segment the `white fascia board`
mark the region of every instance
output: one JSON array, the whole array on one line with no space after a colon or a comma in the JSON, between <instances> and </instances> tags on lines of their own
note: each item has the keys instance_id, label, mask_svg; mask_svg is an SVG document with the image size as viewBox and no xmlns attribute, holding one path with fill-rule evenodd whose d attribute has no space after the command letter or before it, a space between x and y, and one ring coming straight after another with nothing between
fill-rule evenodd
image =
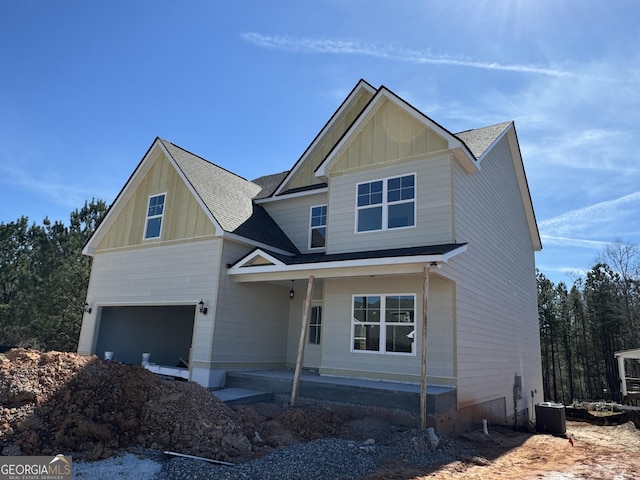
<instances>
[{"instance_id":1,"label":"white fascia board","mask_svg":"<svg viewBox=\"0 0 640 480\"><path fill-rule=\"evenodd\" d=\"M272 196L278 195L284 188L286 184L299 170L305 162L308 156L324 137L324 135L337 120L342 112L349 106L351 105L351 99L359 92L363 89L366 90L375 95L376 89L363 80L361 80L342 103L339 107L305 151L302 156L279 185L277 189L273 192Z\"/></svg>"},{"instance_id":2,"label":"white fascia board","mask_svg":"<svg viewBox=\"0 0 640 480\"><path fill-rule=\"evenodd\" d=\"M427 127L446 139L448 143L448 147L454 154L467 170L472 169L477 170L476 160L466 146L454 135L436 123L427 116L412 106L384 87L381 87L376 95L346 133L316 170L315 175L319 178L326 178L328 171L335 160L341 155L343 151L349 144L353 135L357 134L364 124L381 105L384 100L390 101Z\"/></svg>"},{"instance_id":3,"label":"white fascia board","mask_svg":"<svg viewBox=\"0 0 640 480\"><path fill-rule=\"evenodd\" d=\"M511 121L509 126L504 128L503 130L494 140L484 151L480 157L478 158L477 162L479 165L482 161L493 148L501 141L503 137L507 135L509 131L514 129L514 123L515 122Z\"/></svg>"},{"instance_id":4,"label":"white fascia board","mask_svg":"<svg viewBox=\"0 0 640 480\"><path fill-rule=\"evenodd\" d=\"M379 96L383 95L383 89L380 89L366 107L360 114L354 123L352 124L339 141L332 149L327 156L315 170L315 176L318 178L328 178L327 172L337 158L348 145L353 135L357 133L362 127L364 123L370 116L374 112L380 107L382 101Z\"/></svg>"},{"instance_id":5,"label":"white fascia board","mask_svg":"<svg viewBox=\"0 0 640 480\"><path fill-rule=\"evenodd\" d=\"M640 359L640 349L635 349L631 350L628 350L614 353L614 357L618 357L634 359Z\"/></svg>"},{"instance_id":6,"label":"white fascia board","mask_svg":"<svg viewBox=\"0 0 640 480\"><path fill-rule=\"evenodd\" d=\"M311 189L293 193L281 195L254 200L254 203L259 204L274 202L275 201L288 199L306 196L319 193L328 193L328 187L322 187L315 189Z\"/></svg>"},{"instance_id":7,"label":"white fascia board","mask_svg":"<svg viewBox=\"0 0 640 480\"><path fill-rule=\"evenodd\" d=\"M271 262L275 266L286 267L286 265L282 262L263 250L259 248L254 250L238 261L231 267L229 268L228 273L234 275L242 272L243 267L252 260L258 257L261 257ZM252 270L256 267L252 266L251 268Z\"/></svg>"},{"instance_id":8,"label":"white fascia board","mask_svg":"<svg viewBox=\"0 0 640 480\"><path fill-rule=\"evenodd\" d=\"M220 236L224 231L224 230L206 205L191 183L186 177L183 171L177 164L171 155L160 140L159 142L160 148L169 160L169 161L177 172L179 176L182 180L203 210L214 226L217 236Z\"/></svg>"},{"instance_id":9,"label":"white fascia board","mask_svg":"<svg viewBox=\"0 0 640 480\"><path fill-rule=\"evenodd\" d=\"M449 252L442 255L444 264L445 263L447 263L451 258L467 251L467 244L464 244Z\"/></svg>"},{"instance_id":10,"label":"white fascia board","mask_svg":"<svg viewBox=\"0 0 640 480\"><path fill-rule=\"evenodd\" d=\"M121 211L127 200L132 196L136 186L140 183L141 178L146 171L146 165L154 154L156 150L161 143L157 137L135 169L131 176L114 201L105 217L82 250L83 254L91 256L95 253L95 245L101 241L112 219L116 217Z\"/></svg>"},{"instance_id":11,"label":"white fascia board","mask_svg":"<svg viewBox=\"0 0 640 480\"><path fill-rule=\"evenodd\" d=\"M509 146L516 175L517 182L521 197L524 206L526 219L529 227L532 243L535 251L542 251L542 244L540 235L534 210L523 161L515 128L513 125L504 132L509 133L508 137Z\"/></svg>"},{"instance_id":12,"label":"white fascia board","mask_svg":"<svg viewBox=\"0 0 640 480\"><path fill-rule=\"evenodd\" d=\"M220 225L202 200L177 164L160 139L156 139L136 168L134 172L123 188L100 225L89 240L83 249L82 253L92 257L95 253L95 244L99 243L103 236L112 217L115 218L122 208L132 196L140 182L142 178L147 172L147 164L155 154L157 149L160 149L165 155L191 193L203 209L214 226L217 237L224 231Z\"/></svg>"},{"instance_id":13,"label":"white fascia board","mask_svg":"<svg viewBox=\"0 0 640 480\"><path fill-rule=\"evenodd\" d=\"M480 165L470 153L467 148L463 146L460 141L460 146L455 147L451 148L453 155L460 164L466 173L478 173L481 169Z\"/></svg>"},{"instance_id":14,"label":"white fascia board","mask_svg":"<svg viewBox=\"0 0 640 480\"><path fill-rule=\"evenodd\" d=\"M308 263L289 265L279 262L279 264L271 265L255 266L240 268L232 267L228 273L232 275L263 273L290 272L309 270L345 269L359 267L383 266L388 265L415 264L447 263L450 258L466 250L466 245L464 245L446 254L375 258L339 261Z\"/></svg>"}]
</instances>

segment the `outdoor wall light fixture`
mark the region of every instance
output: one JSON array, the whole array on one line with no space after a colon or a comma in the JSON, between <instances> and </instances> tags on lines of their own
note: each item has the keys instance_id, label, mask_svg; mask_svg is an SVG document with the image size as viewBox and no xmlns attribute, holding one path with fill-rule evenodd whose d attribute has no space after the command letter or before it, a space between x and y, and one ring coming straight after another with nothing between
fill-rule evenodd
<instances>
[{"instance_id":1,"label":"outdoor wall light fixture","mask_svg":"<svg viewBox=\"0 0 640 480\"><path fill-rule=\"evenodd\" d=\"M84 312L90 314L92 310L88 303L86 301L83 308L83 310Z\"/></svg>"},{"instance_id":2,"label":"outdoor wall light fixture","mask_svg":"<svg viewBox=\"0 0 640 480\"><path fill-rule=\"evenodd\" d=\"M289 297L291 301L294 299L295 293L293 286L294 284L294 280L291 280L291 288L289 292Z\"/></svg>"},{"instance_id":3,"label":"outdoor wall light fixture","mask_svg":"<svg viewBox=\"0 0 640 480\"><path fill-rule=\"evenodd\" d=\"M208 309L206 308L204 303L203 300L201 300L198 305L199 305L199 312L204 315L206 315L208 311Z\"/></svg>"}]
</instances>

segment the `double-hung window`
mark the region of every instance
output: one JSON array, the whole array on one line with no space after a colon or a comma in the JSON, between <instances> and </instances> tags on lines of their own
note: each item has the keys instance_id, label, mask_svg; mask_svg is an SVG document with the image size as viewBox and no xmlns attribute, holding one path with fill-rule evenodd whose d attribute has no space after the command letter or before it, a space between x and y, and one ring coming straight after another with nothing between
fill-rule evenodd
<instances>
[{"instance_id":1,"label":"double-hung window","mask_svg":"<svg viewBox=\"0 0 640 480\"><path fill-rule=\"evenodd\" d=\"M410 294L406 295L353 295L352 328L352 351L366 351L380 353L412 354L414 352L413 345L415 333L415 295Z\"/></svg>"},{"instance_id":2,"label":"double-hung window","mask_svg":"<svg viewBox=\"0 0 640 480\"><path fill-rule=\"evenodd\" d=\"M166 194L162 194L149 197L145 228L144 239L149 239L160 238L161 234L162 223Z\"/></svg>"},{"instance_id":3,"label":"double-hung window","mask_svg":"<svg viewBox=\"0 0 640 480\"><path fill-rule=\"evenodd\" d=\"M364 232L407 227L415 226L415 174L406 175L357 184L356 217L356 232Z\"/></svg>"},{"instance_id":4,"label":"double-hung window","mask_svg":"<svg viewBox=\"0 0 640 480\"><path fill-rule=\"evenodd\" d=\"M310 313L308 339L309 344L319 345L321 342L321 333L322 311L322 306L312 306Z\"/></svg>"},{"instance_id":5,"label":"double-hung window","mask_svg":"<svg viewBox=\"0 0 640 480\"><path fill-rule=\"evenodd\" d=\"M309 249L315 249L324 248L325 246L327 217L327 206L325 205L311 207L310 216L310 232Z\"/></svg>"}]
</instances>

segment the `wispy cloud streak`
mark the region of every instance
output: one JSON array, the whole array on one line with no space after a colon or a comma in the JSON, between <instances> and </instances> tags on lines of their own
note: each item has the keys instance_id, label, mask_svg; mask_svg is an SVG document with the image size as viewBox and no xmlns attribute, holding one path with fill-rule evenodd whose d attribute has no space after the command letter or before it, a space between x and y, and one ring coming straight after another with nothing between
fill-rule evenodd
<instances>
[{"instance_id":1,"label":"wispy cloud streak","mask_svg":"<svg viewBox=\"0 0 640 480\"><path fill-rule=\"evenodd\" d=\"M430 52L413 51L390 45L381 45L364 43L350 40L339 40L315 38L300 38L272 35L265 35L253 32L247 32L242 34L243 39L257 46L298 53L313 54L326 54L359 55L408 62L418 64L427 64L444 65L471 68L533 74L555 77L587 77L585 75L560 69L533 65L511 64L503 64L495 62L485 62L453 57L444 55L435 55Z\"/></svg>"},{"instance_id":2,"label":"wispy cloud streak","mask_svg":"<svg viewBox=\"0 0 640 480\"><path fill-rule=\"evenodd\" d=\"M55 175L52 175L48 172L38 175L23 170L11 168L7 166L0 166L0 173L1 177L0 184L4 184L15 187L19 187L43 196L58 204L74 208L80 206L83 201L91 197L95 197L95 189L84 187L74 187L74 182L62 180Z\"/></svg>"},{"instance_id":3,"label":"wispy cloud streak","mask_svg":"<svg viewBox=\"0 0 640 480\"><path fill-rule=\"evenodd\" d=\"M601 247L599 240L588 240L575 238L579 235L586 235L592 238L599 236L602 241L612 241L612 238L604 237L611 230L606 226L625 224L632 229L634 224L638 227L637 213L640 209L640 190L616 199L600 202L590 206L570 211L556 217L540 221L539 226L542 238L546 237L550 242L586 246Z\"/></svg>"}]
</instances>

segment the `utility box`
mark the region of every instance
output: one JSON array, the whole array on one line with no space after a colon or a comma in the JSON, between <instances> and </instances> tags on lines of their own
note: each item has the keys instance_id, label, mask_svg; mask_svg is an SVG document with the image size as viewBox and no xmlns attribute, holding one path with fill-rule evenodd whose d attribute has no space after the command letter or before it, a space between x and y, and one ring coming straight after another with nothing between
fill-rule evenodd
<instances>
[{"instance_id":1,"label":"utility box","mask_svg":"<svg viewBox=\"0 0 640 480\"><path fill-rule=\"evenodd\" d=\"M566 432L566 416L565 407L563 404L550 402L542 402L535 405L536 423L536 430L541 433L546 433L558 435L564 435Z\"/></svg>"}]
</instances>

